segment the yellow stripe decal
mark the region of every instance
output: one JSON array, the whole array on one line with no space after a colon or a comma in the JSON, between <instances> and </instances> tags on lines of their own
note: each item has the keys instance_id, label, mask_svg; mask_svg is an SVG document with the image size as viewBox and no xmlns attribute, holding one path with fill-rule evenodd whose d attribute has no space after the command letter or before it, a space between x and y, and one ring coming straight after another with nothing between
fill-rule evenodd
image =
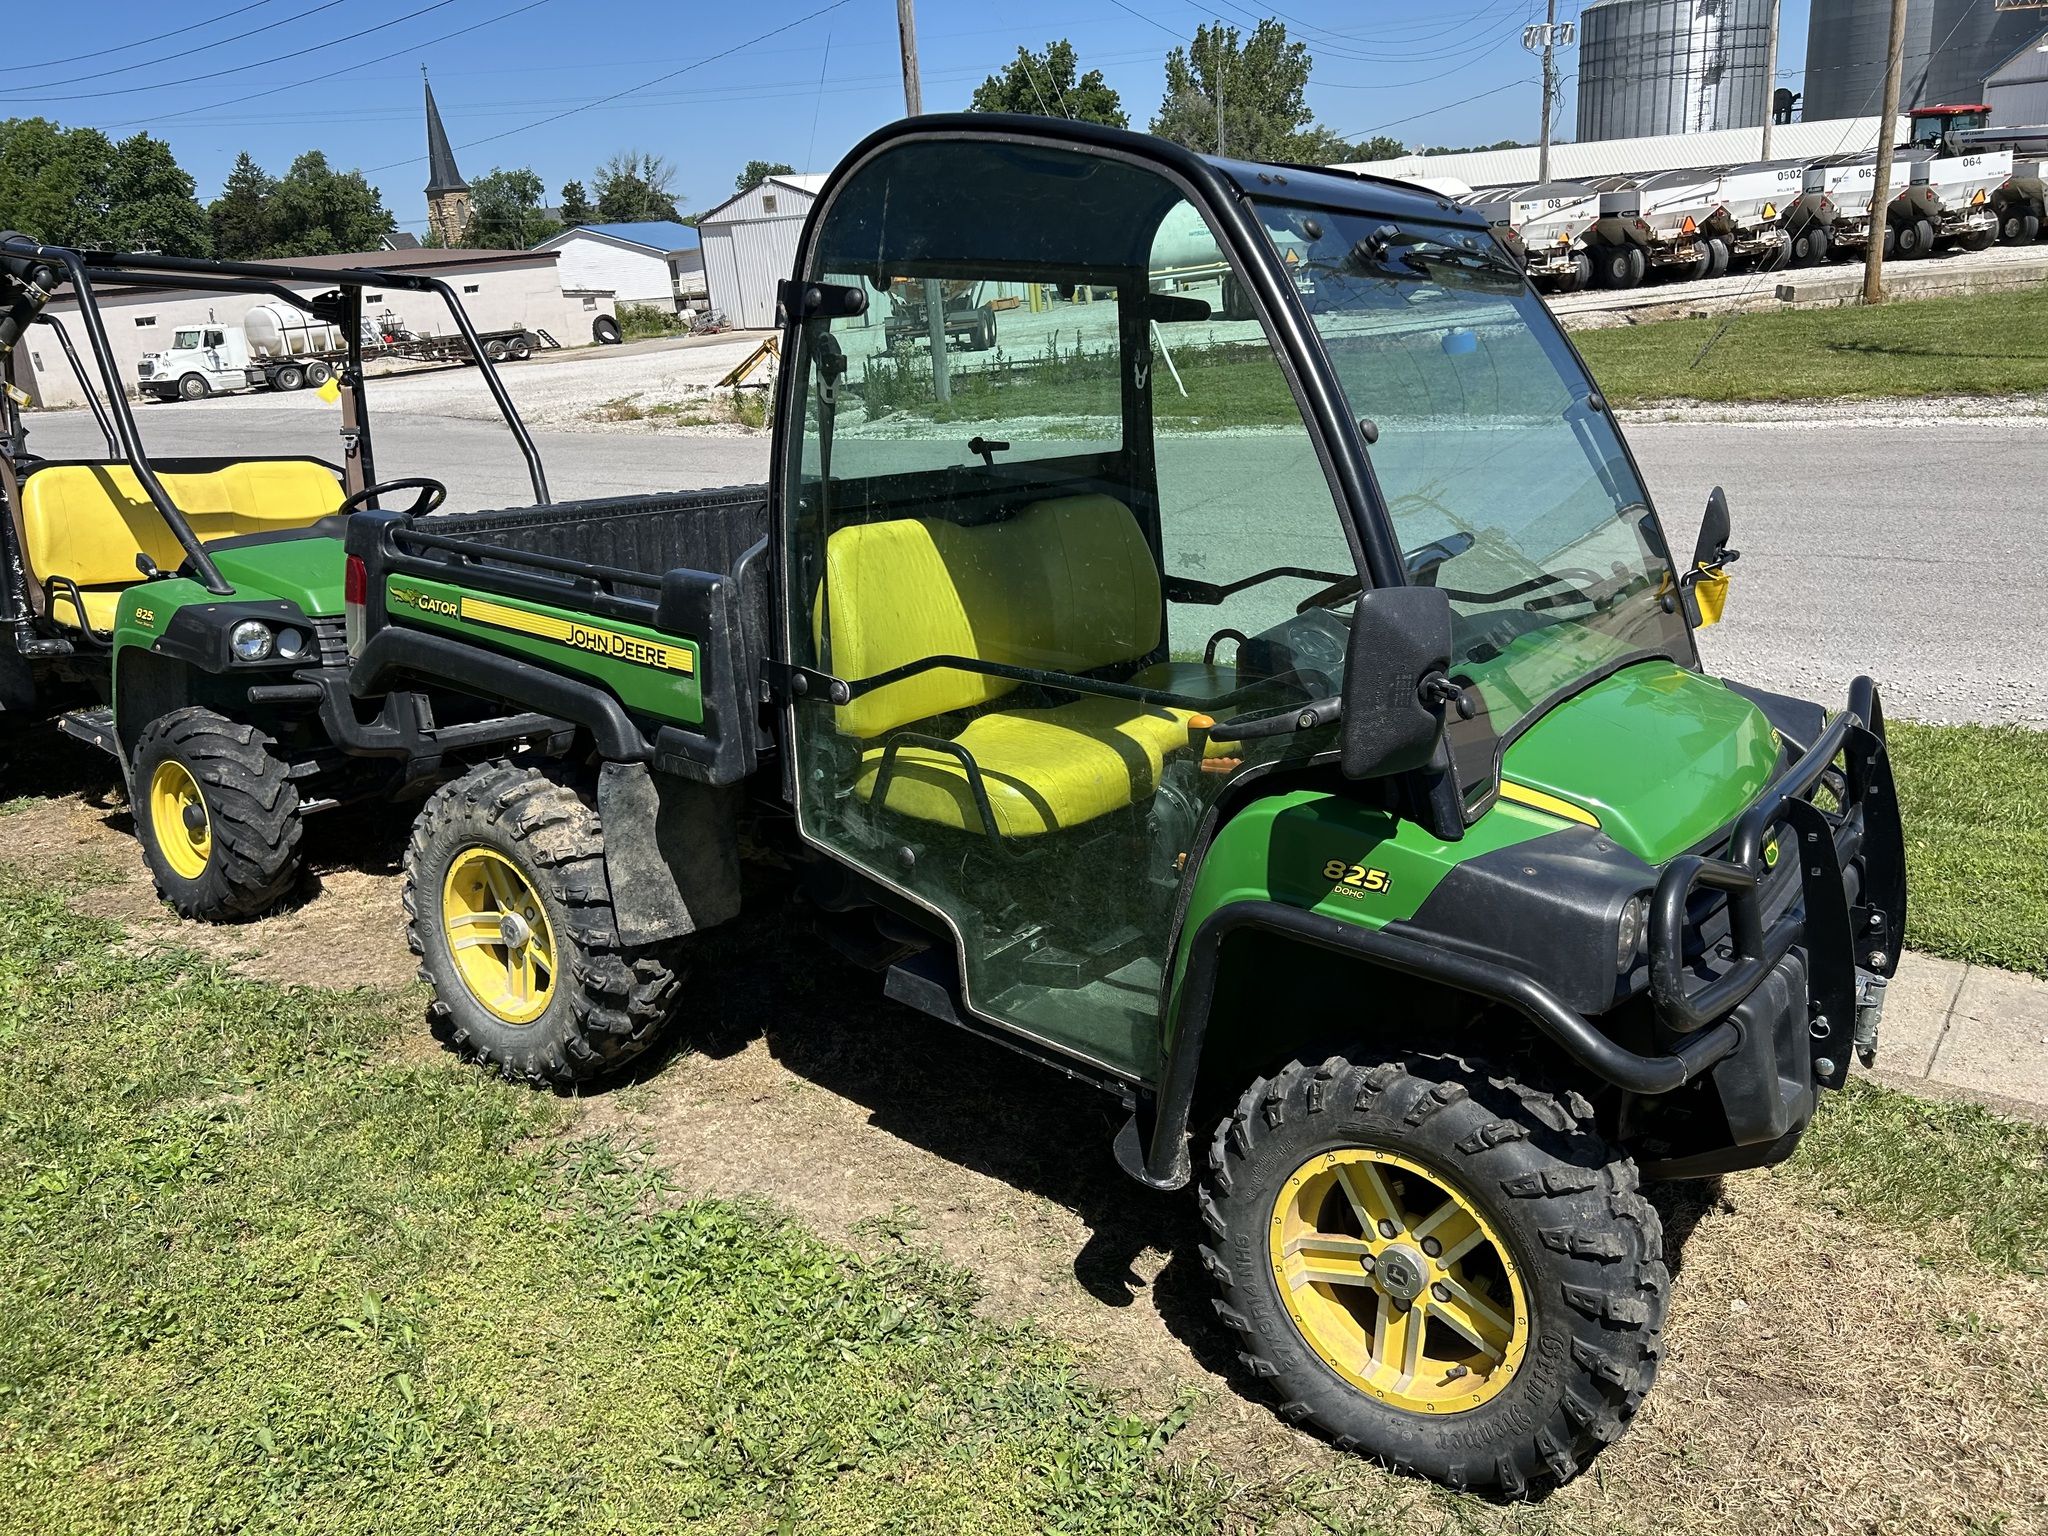
<instances>
[{"instance_id":1,"label":"yellow stripe decal","mask_svg":"<svg viewBox=\"0 0 2048 1536\"><path fill-rule=\"evenodd\" d=\"M616 659L661 670L690 674L694 672L695 656L689 649L545 614L536 613L465 595L461 600L459 618L526 635Z\"/></svg>"},{"instance_id":2,"label":"yellow stripe decal","mask_svg":"<svg viewBox=\"0 0 2048 1536\"><path fill-rule=\"evenodd\" d=\"M1596 816L1579 806L1549 793L1502 779L1499 792L1500 798L1597 829L1601 824Z\"/></svg>"}]
</instances>

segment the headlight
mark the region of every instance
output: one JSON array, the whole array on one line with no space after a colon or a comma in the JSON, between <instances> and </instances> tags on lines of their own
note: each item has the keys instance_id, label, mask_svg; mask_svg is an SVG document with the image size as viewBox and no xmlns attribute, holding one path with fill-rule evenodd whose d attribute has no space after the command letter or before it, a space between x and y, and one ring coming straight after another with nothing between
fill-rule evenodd
<instances>
[{"instance_id":1,"label":"headlight","mask_svg":"<svg viewBox=\"0 0 2048 1536\"><path fill-rule=\"evenodd\" d=\"M1625 902L1618 923L1616 941L1617 973L1626 974L1635 964L1646 938L1647 918L1647 901L1640 893Z\"/></svg>"},{"instance_id":2,"label":"headlight","mask_svg":"<svg viewBox=\"0 0 2048 1536\"><path fill-rule=\"evenodd\" d=\"M230 634L230 647L237 660L251 662L263 660L272 654L276 642L271 630L260 622L249 620L236 624Z\"/></svg>"},{"instance_id":3,"label":"headlight","mask_svg":"<svg viewBox=\"0 0 2048 1536\"><path fill-rule=\"evenodd\" d=\"M276 652L279 657L288 660L296 659L304 653L306 646L306 637L300 632L294 629L287 628L278 632L275 638Z\"/></svg>"}]
</instances>

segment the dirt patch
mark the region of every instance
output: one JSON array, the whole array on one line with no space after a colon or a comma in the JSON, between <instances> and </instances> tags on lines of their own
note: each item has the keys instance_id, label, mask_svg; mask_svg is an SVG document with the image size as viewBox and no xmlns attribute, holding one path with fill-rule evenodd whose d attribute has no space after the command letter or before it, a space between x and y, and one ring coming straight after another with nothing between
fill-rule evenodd
<instances>
[{"instance_id":1,"label":"dirt patch","mask_svg":"<svg viewBox=\"0 0 2048 1536\"><path fill-rule=\"evenodd\" d=\"M1093 1375L1149 1413L1195 1402L1171 1453L1220 1465L1239 1487L1233 1528L1610 1533L2025 1533L2048 1531L2038 1491L2048 1479L2048 1280L1931 1268L1905 1243L1842 1219L1796 1171L1656 1190L1678 1279L1662 1376L1635 1428L1577 1482L1538 1506L1503 1508L1453 1496L1338 1454L1275 1418L1213 1322L1191 1201L1146 1193L1116 1170L1108 1145L1123 1112L1112 1099L882 999L877 979L837 957L777 890L754 890L743 919L693 956L681 1028L635 1079L582 1101L583 1125L640 1144L688 1191L768 1199L825 1236L871 1254L899 1244L931 1250L975 1275L991 1316L1036 1322L1079 1347ZM180 943L258 977L318 984L407 983L413 974L398 908L398 863L410 818L402 807L314 818L306 843L318 885L279 917L225 929L177 922L153 895L105 758L33 726L0 744L10 858L53 876L105 875L79 898L147 942ZM398 1057L462 1071L420 1024L393 1044Z\"/></svg>"},{"instance_id":2,"label":"dirt patch","mask_svg":"<svg viewBox=\"0 0 2048 1536\"><path fill-rule=\"evenodd\" d=\"M122 923L136 943L178 945L226 964L240 974L272 982L398 988L413 980L416 966L406 949L398 882L410 813L387 805L333 811L309 817L303 848L307 872L298 892L281 911L253 922L217 925L183 922L157 895L139 847L118 771L106 754L62 735L49 722L13 726L0 750L0 796L8 857L22 867L55 878L91 877L76 901L81 910Z\"/></svg>"}]
</instances>

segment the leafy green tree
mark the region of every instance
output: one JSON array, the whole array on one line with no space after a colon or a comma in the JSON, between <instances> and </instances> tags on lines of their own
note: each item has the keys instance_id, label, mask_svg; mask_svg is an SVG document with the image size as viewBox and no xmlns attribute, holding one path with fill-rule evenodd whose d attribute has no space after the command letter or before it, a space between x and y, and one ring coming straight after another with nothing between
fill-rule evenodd
<instances>
[{"instance_id":1,"label":"leafy green tree","mask_svg":"<svg viewBox=\"0 0 2048 1536\"><path fill-rule=\"evenodd\" d=\"M1406 146L1398 139L1383 135L1377 135L1352 146L1354 153L1353 158L1359 161L1373 161L1402 157L1408 153Z\"/></svg>"},{"instance_id":2,"label":"leafy green tree","mask_svg":"<svg viewBox=\"0 0 2048 1536\"><path fill-rule=\"evenodd\" d=\"M1489 144L1469 146L1430 146L1419 149L1416 153L1427 156L1481 152L1526 147L1530 147L1527 142L1514 139L1504 139Z\"/></svg>"},{"instance_id":3,"label":"leafy green tree","mask_svg":"<svg viewBox=\"0 0 2048 1536\"><path fill-rule=\"evenodd\" d=\"M1094 122L1117 127L1129 125L1119 93L1107 85L1100 70L1092 70L1076 79L1077 59L1069 40L1059 39L1036 53L1020 45L1016 57L999 72L988 76L973 94L969 110L988 112L1012 112Z\"/></svg>"},{"instance_id":4,"label":"leafy green tree","mask_svg":"<svg viewBox=\"0 0 2048 1536\"><path fill-rule=\"evenodd\" d=\"M285 257L375 250L384 236L396 229L396 222L383 205L378 190L370 185L359 170L335 172L319 150L303 152L278 182L266 206L270 221L268 256Z\"/></svg>"},{"instance_id":5,"label":"leafy green tree","mask_svg":"<svg viewBox=\"0 0 2048 1536\"><path fill-rule=\"evenodd\" d=\"M735 192L745 192L772 176L793 174L795 168L787 163L755 159L748 162L736 179Z\"/></svg>"},{"instance_id":6,"label":"leafy green tree","mask_svg":"<svg viewBox=\"0 0 2048 1536\"><path fill-rule=\"evenodd\" d=\"M559 216L564 226L573 226L593 222L597 216L597 210L589 200L584 184L579 180L573 180L564 184L560 192Z\"/></svg>"},{"instance_id":7,"label":"leafy green tree","mask_svg":"<svg viewBox=\"0 0 2048 1536\"><path fill-rule=\"evenodd\" d=\"M472 183L470 220L463 238L467 246L484 249L525 250L561 232L563 225L549 216L545 206L545 187L539 175L529 168L494 169Z\"/></svg>"},{"instance_id":8,"label":"leafy green tree","mask_svg":"<svg viewBox=\"0 0 2048 1536\"><path fill-rule=\"evenodd\" d=\"M130 249L144 247L182 256L207 255L211 249L210 229L194 194L194 184L163 141L140 132L117 145L96 128L67 129L45 118L0 120L0 221L50 242L89 248Z\"/></svg>"},{"instance_id":9,"label":"leafy green tree","mask_svg":"<svg viewBox=\"0 0 2048 1536\"><path fill-rule=\"evenodd\" d=\"M216 254L228 260L258 259L270 250L271 244L268 204L277 184L246 151L239 154L219 196L206 208Z\"/></svg>"},{"instance_id":10,"label":"leafy green tree","mask_svg":"<svg viewBox=\"0 0 2048 1536\"><path fill-rule=\"evenodd\" d=\"M597 172L594 179L597 217L605 222L631 222L677 219L679 198L674 189L675 168L664 158L649 152L629 150L613 155Z\"/></svg>"},{"instance_id":11,"label":"leafy green tree","mask_svg":"<svg viewBox=\"0 0 2048 1536\"><path fill-rule=\"evenodd\" d=\"M1223 152L1246 159L1323 164L1359 158L1356 146L1315 121L1304 95L1314 61L1306 44L1288 39L1285 24L1268 16L1246 37L1235 27L1200 25L1190 46L1171 49L1165 61L1165 94L1149 130L1200 152Z\"/></svg>"}]
</instances>

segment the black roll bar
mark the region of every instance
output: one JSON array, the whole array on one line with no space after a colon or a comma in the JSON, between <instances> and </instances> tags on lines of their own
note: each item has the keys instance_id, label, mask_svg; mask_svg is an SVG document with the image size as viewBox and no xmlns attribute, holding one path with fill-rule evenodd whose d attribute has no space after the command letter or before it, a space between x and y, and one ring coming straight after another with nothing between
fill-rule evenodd
<instances>
[{"instance_id":1,"label":"black roll bar","mask_svg":"<svg viewBox=\"0 0 2048 1536\"><path fill-rule=\"evenodd\" d=\"M103 404L87 376L66 328L59 317L45 312L36 317L39 323L49 326L56 336L63 352L86 397L87 402L103 435L109 456L117 456L119 450L113 425Z\"/></svg>"},{"instance_id":2,"label":"black roll bar","mask_svg":"<svg viewBox=\"0 0 2048 1536\"><path fill-rule=\"evenodd\" d=\"M42 245L20 238L6 241L6 250L63 267L79 300L79 317L109 393L108 406L119 450L151 502L185 552L200 583L211 593L223 597L234 592L156 475L142 447L140 434L124 390L120 385L120 372L107 336L87 268L78 253L65 247ZM91 393L90 383L81 375L81 384Z\"/></svg>"}]
</instances>

